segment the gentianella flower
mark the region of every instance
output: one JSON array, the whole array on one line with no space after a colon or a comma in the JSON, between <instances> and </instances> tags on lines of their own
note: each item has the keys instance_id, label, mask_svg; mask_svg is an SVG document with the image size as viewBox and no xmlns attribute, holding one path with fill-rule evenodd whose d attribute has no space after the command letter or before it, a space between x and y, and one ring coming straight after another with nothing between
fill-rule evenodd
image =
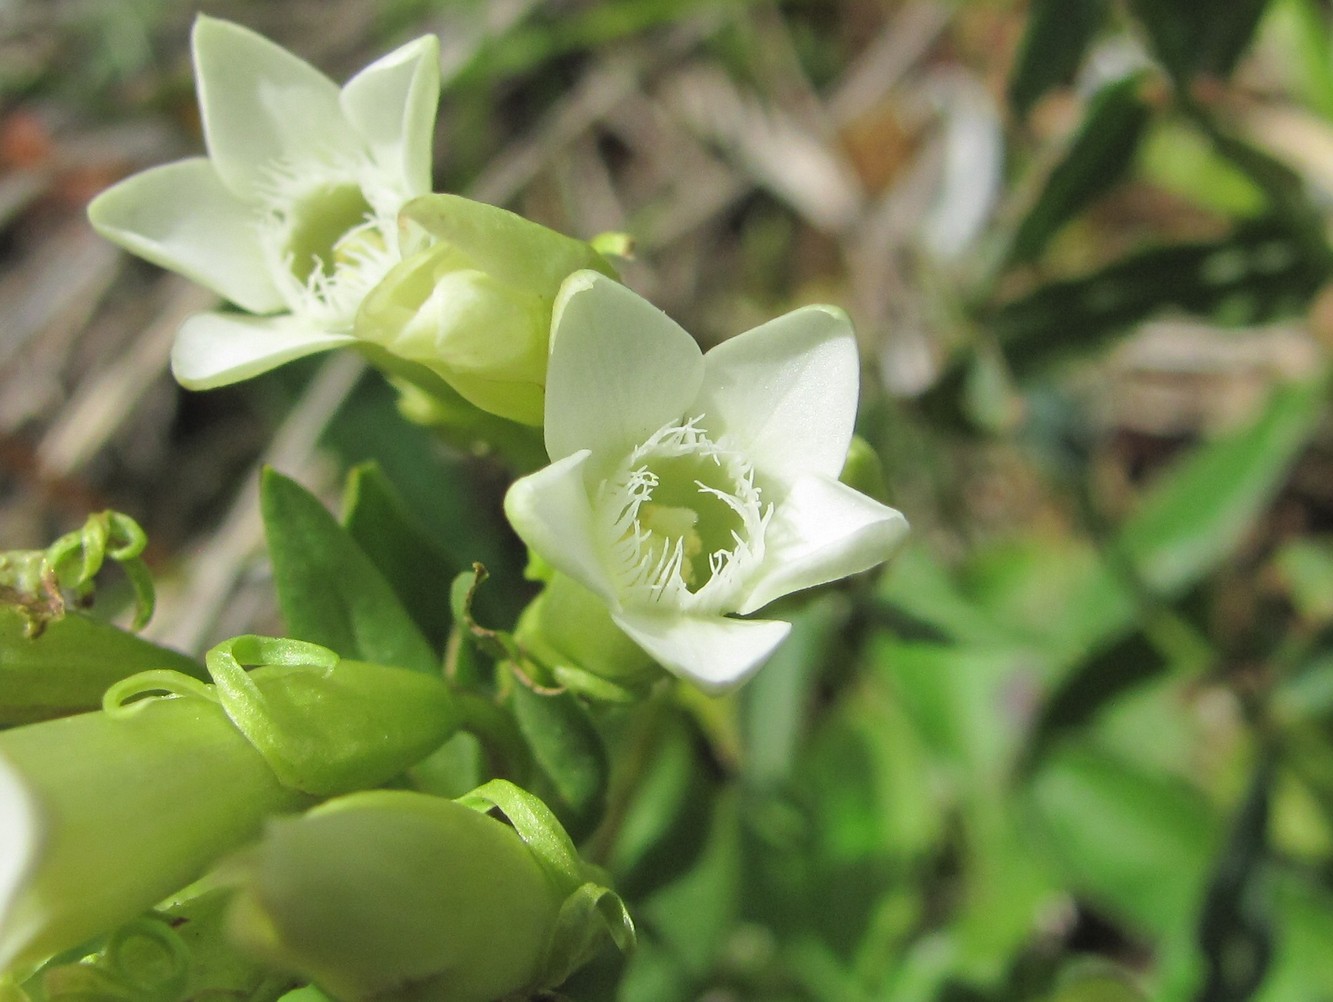
<instances>
[{"instance_id":1,"label":"gentianella flower","mask_svg":"<svg viewBox=\"0 0 1333 1002\"><path fill-rule=\"evenodd\" d=\"M557 570L602 598L619 628L666 669L710 692L722 692L749 677L777 647L791 627L784 621L742 618L786 594L868 569L889 557L908 527L902 514L838 482L849 447L858 397L859 363L851 326L842 311L826 306L803 307L702 352L686 332L639 295L586 270L565 281L555 305L545 407L545 440L552 464L514 483L505 500L506 514L522 539Z\"/></svg>"},{"instance_id":2,"label":"gentianella flower","mask_svg":"<svg viewBox=\"0 0 1333 1002\"><path fill-rule=\"evenodd\" d=\"M199 16L192 37L197 90L208 155L144 170L102 193L89 205L89 219L101 234L143 258L197 281L251 314L202 313L185 321L172 352L173 372L183 385L200 390L246 379L294 359L351 342L356 314L365 296L400 259L398 213L407 200L430 191L431 142L439 94L439 42L433 35L420 38L372 63L341 87L299 58L252 31L226 21Z\"/></svg>"}]
</instances>

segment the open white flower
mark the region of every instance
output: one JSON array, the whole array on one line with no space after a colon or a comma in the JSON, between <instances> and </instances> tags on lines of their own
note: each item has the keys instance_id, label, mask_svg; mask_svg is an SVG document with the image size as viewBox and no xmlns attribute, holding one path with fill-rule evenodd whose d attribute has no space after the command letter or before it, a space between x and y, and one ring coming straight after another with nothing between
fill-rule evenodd
<instances>
[{"instance_id":1,"label":"open white flower","mask_svg":"<svg viewBox=\"0 0 1333 1002\"><path fill-rule=\"evenodd\" d=\"M341 88L313 67L255 32L225 21L199 16L193 31L194 66L208 157L191 158L144 171L103 192L89 207L89 218L99 233L148 260L193 279L255 316L208 312L187 319L175 343L171 360L178 381L190 388L209 388L249 378L290 360L353 341L352 325L363 298L400 259L397 214L407 200L429 191L432 135L439 94L439 42L433 35L417 39L370 65Z\"/></svg>"},{"instance_id":2,"label":"open white flower","mask_svg":"<svg viewBox=\"0 0 1333 1002\"><path fill-rule=\"evenodd\" d=\"M545 407L545 442L553 464L514 483L505 500L506 514L523 540L550 564L604 599L618 628L669 671L715 693L734 686L756 670L786 636L790 625L782 621L738 619L784 595L867 569L887 559L907 529L904 516L837 481L852 436L860 369L851 326L842 311L822 306L801 308L721 344L705 355L683 329L629 289L586 270L566 280L555 305Z\"/></svg>"}]
</instances>

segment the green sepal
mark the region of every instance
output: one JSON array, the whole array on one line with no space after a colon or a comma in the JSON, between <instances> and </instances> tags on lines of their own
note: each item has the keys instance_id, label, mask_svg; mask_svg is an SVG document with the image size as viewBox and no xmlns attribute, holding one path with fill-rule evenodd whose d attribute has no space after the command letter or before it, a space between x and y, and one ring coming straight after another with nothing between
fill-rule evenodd
<instances>
[{"instance_id":1,"label":"green sepal","mask_svg":"<svg viewBox=\"0 0 1333 1002\"><path fill-rule=\"evenodd\" d=\"M327 648L301 641L246 635L219 644L205 655L212 687L171 671L147 671L110 687L103 706L108 714L121 717L136 714L152 700L134 698L157 691L219 703L235 726L265 760L282 786L324 798L382 784L435 750L457 730L461 715L445 682L404 669L340 658Z\"/></svg>"},{"instance_id":2,"label":"green sepal","mask_svg":"<svg viewBox=\"0 0 1333 1002\"><path fill-rule=\"evenodd\" d=\"M495 630L481 626L474 617L472 610L478 588L490 575L481 563L474 563L471 570L462 572L454 579L450 589L450 605L455 621L468 639L478 650L497 661L506 660L518 662L525 660L514 638L507 632Z\"/></svg>"},{"instance_id":3,"label":"green sepal","mask_svg":"<svg viewBox=\"0 0 1333 1002\"><path fill-rule=\"evenodd\" d=\"M599 868L580 860L574 845L552 811L536 796L505 780L492 780L456 801L484 813L497 808L518 833L553 882L566 894L542 966L542 975L533 990L552 987L561 983L569 974L587 962L600 948L604 934L624 953L632 949L637 941L633 922L620 896L609 886L609 878Z\"/></svg>"},{"instance_id":4,"label":"green sepal","mask_svg":"<svg viewBox=\"0 0 1333 1002\"><path fill-rule=\"evenodd\" d=\"M163 917L150 913L126 924L112 934L94 962L60 964L44 969L34 979L40 986L38 997L47 1002L177 1002L185 996L189 981L190 953L184 942Z\"/></svg>"},{"instance_id":5,"label":"green sepal","mask_svg":"<svg viewBox=\"0 0 1333 1002\"><path fill-rule=\"evenodd\" d=\"M645 688L623 685L572 665L564 664L555 664L550 669L552 677L560 686L577 695L602 702L626 705L639 702L645 698Z\"/></svg>"},{"instance_id":6,"label":"green sepal","mask_svg":"<svg viewBox=\"0 0 1333 1002\"><path fill-rule=\"evenodd\" d=\"M381 784L436 749L458 728L459 716L452 695L443 682L403 669L340 658L327 648L298 641L242 635L210 649L205 659L225 712L267 760L282 784L317 796L330 796ZM261 666L246 673L241 664Z\"/></svg>"}]
</instances>

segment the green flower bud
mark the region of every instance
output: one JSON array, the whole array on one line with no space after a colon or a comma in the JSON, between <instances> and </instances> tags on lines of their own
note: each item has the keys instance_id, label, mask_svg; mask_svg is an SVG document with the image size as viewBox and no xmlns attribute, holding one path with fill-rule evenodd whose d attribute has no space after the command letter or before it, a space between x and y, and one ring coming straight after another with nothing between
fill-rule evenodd
<instances>
[{"instance_id":1,"label":"green flower bud","mask_svg":"<svg viewBox=\"0 0 1333 1002\"><path fill-rule=\"evenodd\" d=\"M489 1002L537 984L566 893L546 872L512 827L454 801L406 791L372 791L332 800L299 818L273 821L256 849L246 857L233 914L233 933L242 944L275 965L309 978L341 1002L385 998L461 1002Z\"/></svg>"},{"instance_id":2,"label":"green flower bud","mask_svg":"<svg viewBox=\"0 0 1333 1002\"><path fill-rule=\"evenodd\" d=\"M0 971L17 971L125 922L198 877L218 856L254 837L266 816L307 806L311 799L279 782L272 769L216 703L201 699L150 699L129 714L94 712L0 732L0 829L13 844L4 864L9 873L0 878Z\"/></svg>"},{"instance_id":3,"label":"green flower bud","mask_svg":"<svg viewBox=\"0 0 1333 1002\"><path fill-rule=\"evenodd\" d=\"M523 649L552 671L555 678L566 685L572 681L571 669L606 680L617 686L639 687L663 676L662 669L615 625L604 601L568 576L553 572L546 586L521 614L515 633L515 639Z\"/></svg>"},{"instance_id":4,"label":"green flower bud","mask_svg":"<svg viewBox=\"0 0 1333 1002\"><path fill-rule=\"evenodd\" d=\"M423 196L406 204L399 219L425 233L431 243L396 265L364 299L356 320L355 335L397 359L423 367L481 410L528 425L542 424L550 323L554 299L564 278L583 267L614 275L612 268L590 244L557 233L502 209L449 194Z\"/></svg>"},{"instance_id":5,"label":"green flower bud","mask_svg":"<svg viewBox=\"0 0 1333 1002\"><path fill-rule=\"evenodd\" d=\"M439 746L458 726L452 697L442 681L401 669L348 661L315 644L242 636L212 649L205 659L215 683L209 686L173 671L147 671L111 687L102 711L0 731L0 862L0 972L17 971L123 923L194 880L221 855L256 837L266 817L307 807L314 797L340 794L388 780ZM161 690L172 695L127 700ZM261 665L247 673L241 663Z\"/></svg>"}]
</instances>

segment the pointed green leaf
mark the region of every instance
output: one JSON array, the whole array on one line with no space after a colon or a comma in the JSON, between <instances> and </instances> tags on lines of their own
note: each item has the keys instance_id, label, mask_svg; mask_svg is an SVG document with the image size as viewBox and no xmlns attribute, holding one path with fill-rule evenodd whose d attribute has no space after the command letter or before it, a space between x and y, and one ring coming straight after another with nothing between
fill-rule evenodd
<instances>
[{"instance_id":1,"label":"pointed green leaf","mask_svg":"<svg viewBox=\"0 0 1333 1002\"><path fill-rule=\"evenodd\" d=\"M1084 276L1046 284L1030 294L1002 305L989 317L989 327L1002 346L1013 374L1023 380L1061 357L1090 350L1158 312L1172 307L1229 324L1254 323L1304 310L1314 292L1328 279L1327 262L1314 258L1303 236L1281 222L1267 218L1245 223L1220 240L1158 246L1131 255Z\"/></svg>"},{"instance_id":2,"label":"pointed green leaf","mask_svg":"<svg viewBox=\"0 0 1333 1002\"><path fill-rule=\"evenodd\" d=\"M1150 108L1142 96L1143 80L1137 73L1103 87L1091 100L1083 122L1064 156L1051 172L1037 200L1019 226L1009 250L1010 263L1030 262L1039 256L1052 236L1067 222L1121 179L1132 162L1150 116Z\"/></svg>"},{"instance_id":3,"label":"pointed green leaf","mask_svg":"<svg viewBox=\"0 0 1333 1002\"><path fill-rule=\"evenodd\" d=\"M1018 62L1009 83L1009 98L1015 112L1020 118L1024 117L1039 98L1052 88L1071 83L1093 38L1106 19L1110 6L1107 0L1036 0L1028 8L1027 25Z\"/></svg>"},{"instance_id":4,"label":"pointed green leaf","mask_svg":"<svg viewBox=\"0 0 1333 1002\"><path fill-rule=\"evenodd\" d=\"M261 485L261 506L280 605L291 637L327 646L344 657L431 672L438 671L440 661L378 569L352 537L315 497L294 481L270 469L265 471Z\"/></svg>"},{"instance_id":5,"label":"pointed green leaf","mask_svg":"<svg viewBox=\"0 0 1333 1002\"><path fill-rule=\"evenodd\" d=\"M1130 0L1130 9L1146 30L1155 53L1178 82L1185 83L1198 74L1224 78L1229 75L1248 44L1267 5L1267 0Z\"/></svg>"},{"instance_id":6,"label":"pointed green leaf","mask_svg":"<svg viewBox=\"0 0 1333 1002\"><path fill-rule=\"evenodd\" d=\"M1050 758L1033 780L1029 796L1042 847L1062 873L1068 887L1151 937L1185 936L1218 842L1219 822L1201 795L1178 779L1143 770L1092 747L1068 746Z\"/></svg>"},{"instance_id":7,"label":"pointed green leaf","mask_svg":"<svg viewBox=\"0 0 1333 1002\"><path fill-rule=\"evenodd\" d=\"M427 640L435 647L442 647L452 621L448 598L450 586L459 569L437 547L408 511L394 487L377 464L372 462L355 467L349 475L344 502L344 527L380 571Z\"/></svg>"},{"instance_id":8,"label":"pointed green leaf","mask_svg":"<svg viewBox=\"0 0 1333 1002\"><path fill-rule=\"evenodd\" d=\"M532 752L534 760L547 779L556 797L545 797L576 837L590 830L598 820L603 809L608 768L606 751L587 711L577 699L567 692L548 695L539 693L517 683L512 690L512 707L517 724Z\"/></svg>"}]
</instances>

